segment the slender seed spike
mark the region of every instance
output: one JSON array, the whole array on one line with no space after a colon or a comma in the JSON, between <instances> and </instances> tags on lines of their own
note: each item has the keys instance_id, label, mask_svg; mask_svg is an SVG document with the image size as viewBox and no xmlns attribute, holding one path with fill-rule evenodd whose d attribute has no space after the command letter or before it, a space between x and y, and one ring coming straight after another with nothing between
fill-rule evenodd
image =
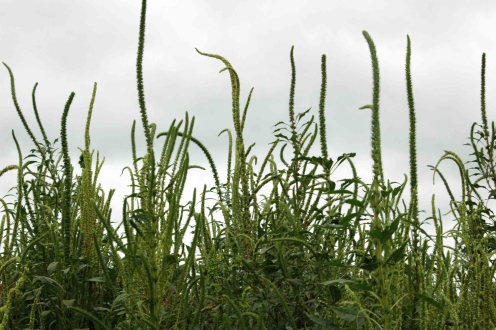
<instances>
[{"instance_id":1,"label":"slender seed spike","mask_svg":"<svg viewBox=\"0 0 496 330\"><path fill-rule=\"evenodd\" d=\"M329 160L328 159L328 155L326 137L326 131L325 110L325 106L326 88L327 84L326 61L326 56L325 53L322 57L321 67L322 75L321 91L320 95L319 112L320 136L321 147L322 155L325 161Z\"/></svg>"},{"instance_id":2,"label":"slender seed spike","mask_svg":"<svg viewBox=\"0 0 496 330\"><path fill-rule=\"evenodd\" d=\"M378 60L375 46L373 41L367 32L363 30L363 34L369 46L371 56L373 71L373 96L372 119L372 158L374 162L373 167L373 176L376 181L384 186L384 177L382 164L381 145L380 123L379 116L379 106L380 84L380 77Z\"/></svg>"},{"instance_id":3,"label":"slender seed spike","mask_svg":"<svg viewBox=\"0 0 496 330\"><path fill-rule=\"evenodd\" d=\"M71 230L72 226L71 221L71 182L72 176L71 165L69 155L67 136L67 118L70 106L76 93L72 92L65 106L61 123L61 135L62 153L64 160L64 187L62 199L62 223L64 255L66 265L70 265L71 261L70 259L71 255Z\"/></svg>"}]
</instances>

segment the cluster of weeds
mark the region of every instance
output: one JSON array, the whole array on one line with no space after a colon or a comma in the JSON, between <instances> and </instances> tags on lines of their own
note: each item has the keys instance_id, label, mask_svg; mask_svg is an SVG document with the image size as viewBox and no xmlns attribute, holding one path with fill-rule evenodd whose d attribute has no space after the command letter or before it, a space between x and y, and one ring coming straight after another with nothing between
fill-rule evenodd
<instances>
[{"instance_id":1,"label":"cluster of weeds","mask_svg":"<svg viewBox=\"0 0 496 330\"><path fill-rule=\"evenodd\" d=\"M112 227L110 203L114 190L106 194L97 181L103 162L90 149L90 123L97 87L95 83L86 123L85 142L79 161L82 173L76 176L69 157L66 124L74 93L70 95L62 114L60 137L50 143L38 114L35 98L36 84L32 96L34 110L43 138L41 143L31 131L17 102L12 70L4 63L10 75L14 106L35 147L25 158L13 133L20 163L2 168L0 175L17 169L16 201L9 205L2 199L3 212L0 230L0 329L360 329L493 329L496 323L494 272L495 231L494 216L475 189L487 188L491 200L496 194L490 183L496 183L494 163L494 122L489 135L485 109L485 53L482 58L482 131L477 132L486 144L487 155L476 147L472 125L471 139L480 177L472 183L463 163L455 153L447 151L432 170L442 178L451 199L452 211L457 221L455 228L445 233L432 196L432 220L436 230L436 236L427 235L419 220L418 208L415 110L410 68L411 44L407 37L406 83L410 116L410 204L397 207L408 179L396 186L385 180L382 163L379 111L380 81L378 60L374 43L366 31L362 32L370 48L373 73L373 102L360 108L372 110L371 154L373 161L373 182L368 184L359 179L352 161L354 153L343 154L334 161L327 152L325 105L327 79L325 54L321 63L322 79L318 119L300 123L310 110L294 115L296 71L292 47L290 55L292 71L288 123L279 122L274 132L276 139L257 172L255 168L258 158L250 155L253 144L246 148L243 132L252 88L242 115L240 105L240 80L232 65L222 56L197 52L222 61L231 79L234 134L228 129L229 151L226 183L221 183L217 168L207 148L193 136L194 118L172 123L167 131L158 133L156 124L148 122L142 75L146 5L144 0L142 5L137 62L137 84L142 126L147 148L144 157L138 157L135 142L136 120L131 131L132 165L124 168L131 178L132 193L123 200L122 220L116 228ZM196 211L196 188L190 203L181 206L180 201L190 168L188 149L190 142L196 144L206 155L216 186L209 190L203 186L200 211ZM443 159L453 160L459 167L462 181L462 201L456 201L447 182L437 167ZM350 165L354 177L334 182L330 174L344 162ZM309 152L318 135L322 155L310 157ZM217 194L215 206L207 210L205 201L208 191ZM188 245L183 243L186 232L191 225L195 227L192 242ZM279 157L286 168L277 169L274 153L281 142ZM154 143L164 138L161 155L155 154ZM444 246L445 235L455 239L455 247ZM284 149L290 145L292 160L284 158ZM270 196L259 196L260 189L270 187ZM61 150L56 158L56 144L60 140ZM477 184L485 178L489 188ZM221 219L214 219L215 211L220 211ZM124 238L116 233L123 226Z\"/></svg>"}]
</instances>

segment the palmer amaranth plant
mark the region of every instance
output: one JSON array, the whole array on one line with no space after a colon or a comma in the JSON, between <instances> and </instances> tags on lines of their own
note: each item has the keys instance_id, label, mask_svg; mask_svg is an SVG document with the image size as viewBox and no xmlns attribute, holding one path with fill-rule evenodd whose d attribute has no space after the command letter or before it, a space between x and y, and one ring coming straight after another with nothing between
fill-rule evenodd
<instances>
[{"instance_id":1,"label":"palmer amaranth plant","mask_svg":"<svg viewBox=\"0 0 496 330\"><path fill-rule=\"evenodd\" d=\"M11 170L17 170L16 202L9 205L2 199L3 212L0 230L1 253L0 258L0 329L413 329L494 329L496 321L493 254L496 244L494 228L482 218L494 217L476 190L481 180L496 183L494 164L494 122L490 139L485 110L485 53L482 57L481 98L483 130L477 132L486 143L487 156L474 143L474 123L470 132L480 177L472 183L463 163L456 154L447 151L433 169L442 179L450 196L457 226L445 234L455 239L455 248L444 247L441 215L437 216L432 195L432 218L437 234L432 238L422 229L418 213L415 111L410 68L411 44L407 36L406 83L410 116L410 205L401 213L397 204L408 180L394 188L385 180L382 165L379 114L379 68L375 45L367 32L363 32L371 53L373 73L373 103L362 108L372 112L372 140L373 182L368 185L358 178L350 153L338 157L336 163L329 157L325 133L326 55L322 56L322 78L318 124L312 118L297 130L297 125L310 109L294 116L295 66L292 47L290 55L292 74L289 109L289 124L274 131L276 139L256 175L253 163L257 158L249 155L253 145L246 149L243 131L252 89L241 118L239 77L229 62L221 56L197 52L222 61L231 79L235 150L234 168L231 172L232 134L228 128L229 148L227 182L221 184L215 163L206 147L192 136L194 119L172 123L167 131L156 135L157 125L148 123L142 76L146 2L142 0L137 63L137 84L141 117L147 148L145 156L137 158L134 121L131 134L133 163L126 167L132 182L132 194L123 199L122 220L117 228L111 227L109 206L114 190L106 196L97 179L103 163L90 149L90 123L97 86L95 82L85 130L85 147L79 160L82 176L74 175L68 151L66 124L74 94L70 95L62 114L60 140L62 148L57 159L54 155L56 141L50 143L37 112L34 85L33 106L44 142L38 140L29 127L17 102L12 70L4 63L10 75L13 104L36 148L24 159L14 133L20 163L2 168L0 176ZM179 204L189 169L197 167L189 164L188 147L191 141L199 146L210 164L218 200L208 217L205 208L206 185L201 196L201 210L195 212L196 188L189 207ZM437 168L443 159L453 160L460 169L462 184L462 201L455 201L448 184ZM354 178L342 180L340 188L331 179L331 171L346 160L351 167ZM286 168L278 170L272 154L279 142L284 142L279 155ZM319 132L322 156L307 156ZM191 244L183 245L183 238L191 222L196 226ZM272 187L271 194L259 203L257 193L266 185ZM154 153L154 141L164 137L161 156ZM289 142L294 157L289 162L284 159L284 149ZM122 224L125 232L125 240L116 233ZM212 213L221 210L221 219L214 219ZM358 197L358 187L363 187L364 197ZM179 137L181 141L173 159L173 153Z\"/></svg>"}]
</instances>

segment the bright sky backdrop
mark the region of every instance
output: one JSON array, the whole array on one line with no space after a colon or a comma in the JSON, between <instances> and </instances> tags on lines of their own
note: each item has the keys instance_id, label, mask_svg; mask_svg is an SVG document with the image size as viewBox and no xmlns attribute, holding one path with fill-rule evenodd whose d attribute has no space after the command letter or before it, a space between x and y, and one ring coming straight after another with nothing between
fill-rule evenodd
<instances>
[{"instance_id":1,"label":"bright sky backdrop","mask_svg":"<svg viewBox=\"0 0 496 330\"><path fill-rule=\"evenodd\" d=\"M412 43L412 72L417 123L417 147L419 190L421 220L431 216L431 196L436 193L436 206L444 214L450 211L448 194L438 175L433 186L433 172L427 165L435 165L446 149L455 152L465 161L473 160L471 147L465 146L473 122L482 123L480 108L480 80L482 53L487 53L486 80L486 103L489 123L495 118L496 58L494 32L494 7L491 1L465 2L414 1L294 1L211 1L197 0L165 1L149 0L144 59L144 82L149 121L158 124L157 132L167 131L173 119L182 120L187 110L196 120L193 135L208 148L217 164L221 182L226 183L228 138L226 134L217 135L227 127L234 133L231 109L231 86L228 72L218 73L225 66L218 60L199 55L195 50L222 55L231 62L240 77L241 87L241 108L245 106L249 91L254 87L245 127L246 147L256 142L252 153L258 156L257 172L275 137L272 133L278 121L289 122L288 108L291 77L290 51L293 44L296 69L295 113L302 112L311 107L310 115L318 116L322 53L327 55L328 80L326 106L328 151L333 160L344 153L355 152L354 162L360 177L369 184L372 178L371 139L371 111L357 109L372 102L372 71L369 47L361 32L366 29L375 42L381 73L380 113L383 163L386 179L402 183L405 172L409 177L409 120L405 76L407 33ZM131 128L133 120L137 120L137 144L139 157L146 153L136 87L136 60L141 2L137 0L78 1L44 0L3 0L0 15L0 59L13 70L19 104L33 132L41 141L33 110L31 95L35 82L39 83L36 93L38 111L51 141L60 136L60 122L64 106L71 92L76 93L68 118L68 136L71 160L78 174L79 147L84 148L84 128L94 82L99 83L91 124L91 148L98 150L106 160L99 178L105 191L114 188L112 221L120 221L123 197L131 193L129 173L120 174L124 167L132 165L131 144ZM1 167L17 163L17 153L12 136L13 129L25 156L34 147L17 114L11 98L10 79L6 67L0 66L0 141ZM193 188L214 187L211 171L192 169L182 200L184 204L191 199ZM460 173L453 161L444 161L440 167L457 199L461 199ZM207 161L200 149L193 144L190 148L190 163L209 168ZM8 189L16 184L16 173L12 171L0 178L0 196L7 194ZM332 176L334 181L351 177L351 169L345 162ZM443 216L445 231L454 226L454 215ZM309 155L320 156L318 138ZM406 205L410 201L409 183L403 195ZM164 138L155 143L159 154ZM481 189L483 199L489 195Z\"/></svg>"}]
</instances>

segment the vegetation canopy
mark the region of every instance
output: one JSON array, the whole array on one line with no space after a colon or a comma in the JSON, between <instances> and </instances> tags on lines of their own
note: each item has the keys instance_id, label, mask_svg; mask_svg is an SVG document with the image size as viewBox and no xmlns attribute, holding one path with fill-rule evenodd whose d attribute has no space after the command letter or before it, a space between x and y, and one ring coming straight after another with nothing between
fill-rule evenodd
<instances>
[{"instance_id":1,"label":"vegetation canopy","mask_svg":"<svg viewBox=\"0 0 496 330\"><path fill-rule=\"evenodd\" d=\"M432 220L437 234L428 235L419 220L416 145L416 125L411 68L411 42L408 36L405 74L410 126L410 203L401 210L398 205L408 181L407 174L402 184L392 185L383 172L379 113L380 77L377 51L371 36L364 30L363 35L369 47L372 62L373 90L371 103L359 108L371 110L371 148L373 180L369 185L358 178L352 159L356 153L346 153L334 159L327 152L325 105L327 79L325 54L321 59L322 80L317 121L301 122L311 109L295 115L294 102L296 71L293 46L289 55L292 71L289 104L289 122L275 124L275 139L259 170L254 169L259 158L250 155L251 148L242 135L253 88L241 114L240 79L231 64L222 56L197 51L200 55L221 61L231 80L233 131L224 129L229 139L227 173L223 183L209 151L193 134L195 117L173 122L165 132L147 118L142 66L145 36L146 3L142 0L137 61L137 86L142 128L147 147L145 155L139 156L136 149L136 120L131 129L132 164L124 168L131 180L132 193L123 199L119 225L115 229L110 222L113 188L106 194L97 179L104 162L90 147L90 124L97 88L95 82L87 117L83 148L78 162L83 172L76 176L69 155L66 123L75 94L71 93L62 112L60 135L51 143L38 116L35 97L36 83L32 93L32 103L42 138L35 136L25 119L17 100L13 72L7 64L3 63L10 76L12 97L15 109L34 145L29 155L23 156L16 135L12 133L19 157L18 163L2 167L0 176L9 171L17 171L17 185L11 189L16 201L8 204L1 198L0 250L0 329L188 329L301 329L492 329L496 327L494 257L496 245L494 215L486 203L496 195L496 176L494 163L495 129L489 134L485 108L485 54L482 55L481 90L482 126L472 124L470 135L478 173L470 175L459 156L447 150L432 169L442 180L451 199L450 207L457 221L454 229L443 233L441 214L436 214L435 199L432 194ZM200 209L196 210L196 188L189 204L180 205L189 169L200 168L213 175L216 185L209 190L204 186L200 195ZM456 201L438 166L444 160L452 160L459 167L462 187L462 201ZM190 165L188 149L193 142L205 153L210 169ZM330 175L345 161L351 168L353 177L335 182ZM309 151L318 136L322 155L310 156ZM211 208L205 208L206 192L214 192L216 204ZM190 244L183 243L186 232L193 225L195 233ZM478 188L489 190L488 200L482 201ZM443 245L446 237L454 238L455 247ZM263 186L271 189L270 196L259 196ZM277 155L286 167L278 169L275 162ZM154 151L154 143L162 144L161 155ZM289 144L291 159L283 152ZM122 226L125 234L119 236L116 231ZM476 144L482 141L486 146L478 150Z\"/></svg>"}]
</instances>

